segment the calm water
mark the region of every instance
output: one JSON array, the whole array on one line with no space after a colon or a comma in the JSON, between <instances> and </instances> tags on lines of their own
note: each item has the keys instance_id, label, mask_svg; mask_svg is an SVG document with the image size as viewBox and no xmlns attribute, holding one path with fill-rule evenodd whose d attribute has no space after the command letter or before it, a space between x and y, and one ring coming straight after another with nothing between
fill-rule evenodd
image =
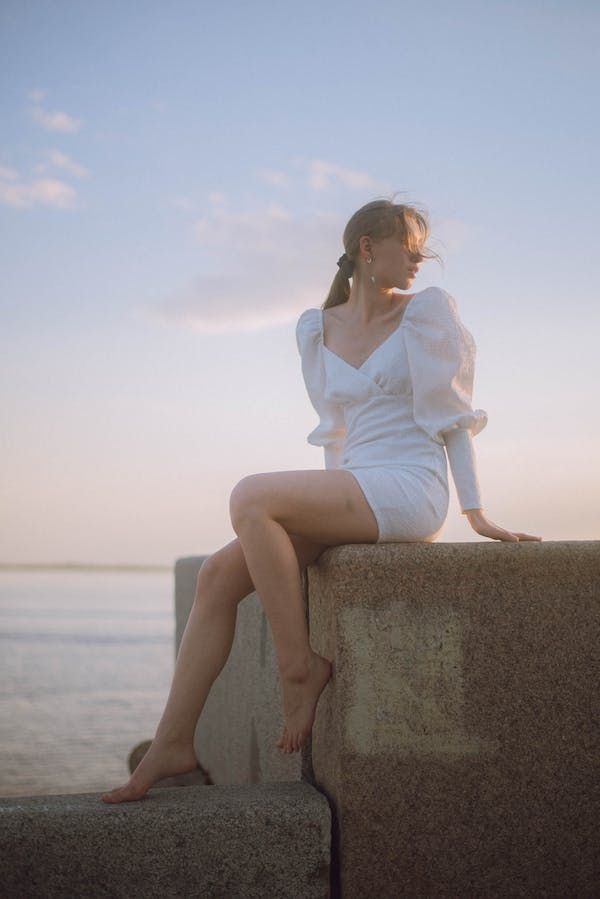
<instances>
[{"instance_id":1,"label":"calm water","mask_svg":"<svg viewBox=\"0 0 600 899\"><path fill-rule=\"evenodd\" d=\"M168 694L175 661L174 572L114 572L80 571L25 572L0 570L0 797L102 791L128 779L127 756L136 743L153 737Z\"/></svg>"}]
</instances>

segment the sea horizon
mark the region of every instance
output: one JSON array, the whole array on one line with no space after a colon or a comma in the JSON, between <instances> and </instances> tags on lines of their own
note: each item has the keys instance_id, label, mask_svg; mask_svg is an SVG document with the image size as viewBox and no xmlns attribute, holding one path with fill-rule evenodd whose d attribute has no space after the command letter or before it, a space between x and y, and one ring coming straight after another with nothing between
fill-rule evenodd
<instances>
[{"instance_id":1,"label":"sea horizon","mask_svg":"<svg viewBox=\"0 0 600 899\"><path fill-rule=\"evenodd\" d=\"M93 563L0 563L0 796L9 797L105 791L129 779L128 756L135 745L153 737L168 694L175 663L175 624L173 566Z\"/></svg>"}]
</instances>

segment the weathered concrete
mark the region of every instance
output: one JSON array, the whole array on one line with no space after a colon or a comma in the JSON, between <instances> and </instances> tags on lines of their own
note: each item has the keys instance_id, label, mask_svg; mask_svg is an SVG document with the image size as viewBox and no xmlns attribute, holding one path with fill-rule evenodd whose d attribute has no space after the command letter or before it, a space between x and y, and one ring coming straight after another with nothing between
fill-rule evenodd
<instances>
[{"instance_id":1,"label":"weathered concrete","mask_svg":"<svg viewBox=\"0 0 600 899\"><path fill-rule=\"evenodd\" d=\"M597 831L600 807L598 703L600 624L600 541L513 543L492 542L350 545L328 549L304 576L312 647L333 661L333 677L319 701L312 739L302 753L286 756L273 747L281 728L281 696L271 636L258 596L252 593L240 604L233 650L199 719L195 742L197 757L218 785L153 789L142 802L110 806L92 794L0 800L0 882L9 897L102 896L310 897L328 895L330 847L333 897L380 897L384 899L450 897L595 897L600 876ZM177 649L190 610L202 556L178 560L176 567Z\"/></svg>"},{"instance_id":2,"label":"weathered concrete","mask_svg":"<svg viewBox=\"0 0 600 899\"><path fill-rule=\"evenodd\" d=\"M339 872L342 899L370 896L387 897L597 897L600 869L597 835L599 815L598 740L600 613L600 542L550 542L517 544L500 542L352 545L328 549L308 571L312 648L333 660L333 679L319 702L312 738L314 785L329 797L334 813L333 870Z\"/></svg>"},{"instance_id":3,"label":"weathered concrete","mask_svg":"<svg viewBox=\"0 0 600 899\"><path fill-rule=\"evenodd\" d=\"M67 897L120 897L124 899L160 897L202 897L208 899L264 899L268 897L319 899L329 896L329 871L331 816L326 798L308 784L295 782L244 786L201 786L153 789L139 802L110 805L101 802L97 793L0 799L0 881L3 895L12 899L60 899Z\"/></svg>"},{"instance_id":4,"label":"weathered concrete","mask_svg":"<svg viewBox=\"0 0 600 899\"><path fill-rule=\"evenodd\" d=\"M266 782L289 782L295 780L310 779L310 740L301 753L283 753L275 745L281 734L283 725L281 688L270 627L257 593L253 592L241 602L238 608L235 636L230 656L212 688L197 725L194 741L196 756L215 784L242 784ZM175 565L176 655L194 599L197 575L205 556L179 558ZM305 591L307 584L306 573L302 579Z\"/></svg>"}]
</instances>

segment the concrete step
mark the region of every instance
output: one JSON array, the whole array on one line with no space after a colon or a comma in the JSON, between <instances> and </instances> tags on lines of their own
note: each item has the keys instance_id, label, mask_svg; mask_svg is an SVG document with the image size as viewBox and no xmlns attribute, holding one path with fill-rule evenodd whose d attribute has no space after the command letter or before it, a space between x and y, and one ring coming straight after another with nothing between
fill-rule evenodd
<instances>
[{"instance_id":1,"label":"concrete step","mask_svg":"<svg viewBox=\"0 0 600 899\"><path fill-rule=\"evenodd\" d=\"M141 801L116 804L102 803L100 793L0 798L0 880L3 895L12 899L75 899L79 897L145 897L201 897L207 899L262 899L269 897L319 899L330 896L331 813L325 796L305 782L153 788Z\"/></svg>"}]
</instances>

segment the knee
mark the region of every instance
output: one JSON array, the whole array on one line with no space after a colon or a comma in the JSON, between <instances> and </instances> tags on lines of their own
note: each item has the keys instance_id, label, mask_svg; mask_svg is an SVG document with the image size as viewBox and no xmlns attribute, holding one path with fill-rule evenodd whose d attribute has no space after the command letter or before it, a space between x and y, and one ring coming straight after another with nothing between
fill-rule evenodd
<instances>
[{"instance_id":1,"label":"knee","mask_svg":"<svg viewBox=\"0 0 600 899\"><path fill-rule=\"evenodd\" d=\"M223 578L223 570L224 566L219 560L217 555L210 555L202 564L198 572L196 580L195 599L197 601L201 597L214 595L219 584Z\"/></svg>"},{"instance_id":2,"label":"knee","mask_svg":"<svg viewBox=\"0 0 600 899\"><path fill-rule=\"evenodd\" d=\"M205 559L197 575L194 605L204 612L219 611L226 607L236 608L244 597L236 591L235 578L232 580L231 564L219 550L216 553Z\"/></svg>"},{"instance_id":3,"label":"knee","mask_svg":"<svg viewBox=\"0 0 600 899\"><path fill-rule=\"evenodd\" d=\"M261 495L257 476L250 475L243 478L237 483L230 494L229 509L230 518L233 528L236 533L244 522L264 515L264 506L261 500Z\"/></svg>"}]
</instances>

